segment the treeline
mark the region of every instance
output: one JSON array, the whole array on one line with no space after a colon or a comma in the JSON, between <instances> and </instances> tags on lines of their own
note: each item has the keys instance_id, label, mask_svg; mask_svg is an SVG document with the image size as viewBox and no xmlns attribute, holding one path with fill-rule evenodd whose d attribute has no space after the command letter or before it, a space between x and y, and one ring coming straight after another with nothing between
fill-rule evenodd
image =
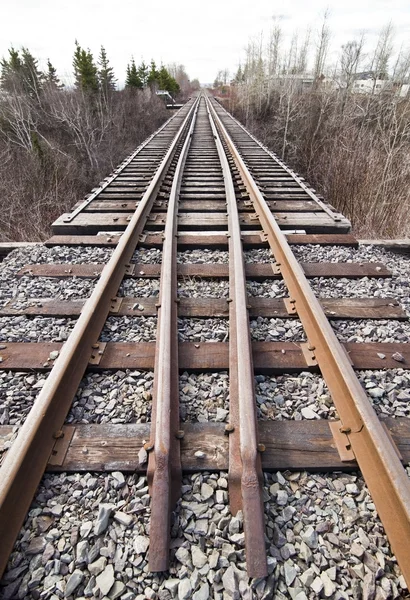
<instances>
[{"instance_id":1,"label":"treeline","mask_svg":"<svg viewBox=\"0 0 410 600\"><path fill-rule=\"evenodd\" d=\"M41 71L38 66L38 62L28 49L23 47L20 51L12 47L9 50L9 56L1 60L1 88L7 92L22 91L37 95L44 84L53 84L60 89L65 87L58 77L57 72L49 58L47 62L47 70ZM153 59L148 66L143 60L137 68L133 57L126 68L125 87L143 89L147 87L163 90L175 95L182 91L183 93L190 92L192 88L199 89L199 83L196 79L191 83L182 65L172 65L168 68L161 64L159 69ZM96 61L90 50L81 47L76 40L73 61L74 88L91 93L99 91L106 95L117 90L117 80L113 68L110 64L105 48L101 46L100 53Z\"/></svg>"},{"instance_id":2,"label":"treeline","mask_svg":"<svg viewBox=\"0 0 410 600\"><path fill-rule=\"evenodd\" d=\"M166 89L182 98L188 97L193 87L182 65L157 68L153 60L147 68L143 63L136 69L138 78L134 78L134 59L128 64L125 89L118 90L116 77L103 46L96 61L89 49L82 48L76 41L73 58L73 86L64 85L51 61L47 60L47 69L41 70L38 61L27 48L18 49L12 48L0 63L0 162L0 241L41 240L49 235L51 222L82 199L89 190L170 116L163 102L156 94L157 89Z\"/></svg>"},{"instance_id":3,"label":"treeline","mask_svg":"<svg viewBox=\"0 0 410 600\"><path fill-rule=\"evenodd\" d=\"M279 23L275 26L265 44L261 39L249 42L245 57L232 80L224 70L219 72L215 83L218 87L217 94L225 96L228 107L243 122L269 147L304 176L333 205L351 219L358 236L402 236L410 234L409 214L410 204L410 99L409 95L410 51L402 49L396 56L394 52L394 27L390 24L383 28L374 46L369 48L364 35L347 41L340 49L337 61L329 62L331 33L327 15L317 32L307 31L304 36L293 35L287 45Z\"/></svg>"}]
</instances>

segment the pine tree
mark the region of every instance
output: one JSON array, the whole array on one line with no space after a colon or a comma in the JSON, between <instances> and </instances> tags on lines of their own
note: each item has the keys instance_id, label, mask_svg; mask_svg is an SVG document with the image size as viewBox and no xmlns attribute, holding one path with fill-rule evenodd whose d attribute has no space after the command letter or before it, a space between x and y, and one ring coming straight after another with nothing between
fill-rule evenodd
<instances>
[{"instance_id":1,"label":"pine tree","mask_svg":"<svg viewBox=\"0 0 410 600\"><path fill-rule=\"evenodd\" d=\"M149 85L153 85L158 84L159 74L158 69L157 71L156 65L154 60L151 60L149 72L147 80L147 84Z\"/></svg>"},{"instance_id":2,"label":"pine tree","mask_svg":"<svg viewBox=\"0 0 410 600\"><path fill-rule=\"evenodd\" d=\"M179 86L175 79L170 74L164 65L162 65L158 73L157 81L160 89L165 90L172 94L179 92Z\"/></svg>"},{"instance_id":3,"label":"pine tree","mask_svg":"<svg viewBox=\"0 0 410 600\"><path fill-rule=\"evenodd\" d=\"M133 88L142 88L143 86L142 82L140 78L136 67L134 58L131 58L131 64L127 65L126 78L126 87Z\"/></svg>"},{"instance_id":4,"label":"pine tree","mask_svg":"<svg viewBox=\"0 0 410 600\"><path fill-rule=\"evenodd\" d=\"M38 68L38 62L27 48L22 47L21 52L11 47L9 50L9 60L3 58L1 62L1 86L8 91L17 90L21 93L25 93L33 97L37 97L41 93L43 80L43 75Z\"/></svg>"},{"instance_id":5,"label":"pine tree","mask_svg":"<svg viewBox=\"0 0 410 600\"><path fill-rule=\"evenodd\" d=\"M147 85L149 73L149 69L147 65L145 63L143 59L142 61L138 68L138 75L144 88Z\"/></svg>"},{"instance_id":6,"label":"pine tree","mask_svg":"<svg viewBox=\"0 0 410 600\"><path fill-rule=\"evenodd\" d=\"M73 62L75 81L76 88L88 92L95 92L99 89L98 72L95 62L90 50L82 49L76 39L75 43L76 47L74 55Z\"/></svg>"},{"instance_id":7,"label":"pine tree","mask_svg":"<svg viewBox=\"0 0 410 600\"><path fill-rule=\"evenodd\" d=\"M1 85L3 89L9 91L13 88L17 81L17 76L21 73L22 67L22 63L18 51L11 47L8 52L9 52L9 59L3 58L1 61Z\"/></svg>"},{"instance_id":8,"label":"pine tree","mask_svg":"<svg viewBox=\"0 0 410 600\"><path fill-rule=\"evenodd\" d=\"M25 87L30 94L37 96L41 90L42 87L43 75L38 68L38 62L30 52L28 49L23 47L22 49L23 75L24 83Z\"/></svg>"},{"instance_id":9,"label":"pine tree","mask_svg":"<svg viewBox=\"0 0 410 600\"><path fill-rule=\"evenodd\" d=\"M60 80L57 75L57 71L56 70L49 59L47 59L47 70L48 71L43 74L44 78L47 83L51 84L60 89L64 87L64 85Z\"/></svg>"},{"instance_id":10,"label":"pine tree","mask_svg":"<svg viewBox=\"0 0 410 600\"><path fill-rule=\"evenodd\" d=\"M102 45L98 62L99 67L98 74L98 78L100 87L106 97L107 97L109 93L116 90L116 81L113 68L109 64L105 48Z\"/></svg>"}]
</instances>

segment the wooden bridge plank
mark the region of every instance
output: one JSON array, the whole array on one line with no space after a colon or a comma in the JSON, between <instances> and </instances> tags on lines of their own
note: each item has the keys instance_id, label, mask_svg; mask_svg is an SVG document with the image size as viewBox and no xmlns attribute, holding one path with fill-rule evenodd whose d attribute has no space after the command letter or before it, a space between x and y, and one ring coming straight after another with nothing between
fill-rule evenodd
<instances>
[{"instance_id":1,"label":"wooden bridge plank","mask_svg":"<svg viewBox=\"0 0 410 600\"><path fill-rule=\"evenodd\" d=\"M63 221L69 215L63 215L53 223L52 229L55 234L74 235L81 233L88 234L115 229L122 230L126 228L129 222L124 214L119 212L113 213L88 213L82 212L70 222ZM326 212L314 212L288 213L275 212L275 218L280 226L284 229L299 229L314 233L341 233L350 231L350 223L346 220L334 221ZM221 228L227 228L227 217L219 214L197 213L191 215L183 213L178 217L178 227L190 229ZM146 228L162 229L166 219L148 219ZM254 227L260 224L251 219L251 215L242 214L241 221L242 227Z\"/></svg>"},{"instance_id":2,"label":"wooden bridge plank","mask_svg":"<svg viewBox=\"0 0 410 600\"><path fill-rule=\"evenodd\" d=\"M290 245L319 245L328 246L333 245L337 246L358 247L358 240L351 234L287 234L287 240ZM55 235L48 239L43 245L50 247L61 245L76 246L116 246L121 233L117 235ZM205 232L191 232L181 234L178 239L178 249L182 250L186 248L195 247L227 247L228 241L226 235L219 233ZM260 235L253 232L242 232L243 245L245 249L250 247L263 248L268 247L268 243L261 241ZM160 234L150 232L146 235L144 241L140 242L139 247L162 247L162 238Z\"/></svg>"},{"instance_id":3,"label":"wooden bridge plank","mask_svg":"<svg viewBox=\"0 0 410 600\"><path fill-rule=\"evenodd\" d=\"M88 213L101 212L115 212L130 213L134 212L139 203L123 199L102 201L97 196L97 200L93 201L85 208L84 212ZM205 200L198 198L190 200L182 200L179 204L179 213L200 211L221 212L226 212L226 204L224 200ZM318 212L318 206L314 201L308 200L289 200L267 201L272 212ZM238 201L238 210L241 212L245 211L250 212L254 211L252 206L245 205L245 201ZM166 211L166 202L159 208L154 207L154 212L162 212Z\"/></svg>"}]
</instances>

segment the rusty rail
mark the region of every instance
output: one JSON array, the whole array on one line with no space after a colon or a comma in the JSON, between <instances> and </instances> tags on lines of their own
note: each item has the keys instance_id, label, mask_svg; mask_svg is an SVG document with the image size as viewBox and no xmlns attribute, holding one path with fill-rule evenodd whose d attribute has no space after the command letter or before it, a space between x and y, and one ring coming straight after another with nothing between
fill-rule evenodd
<instances>
[{"instance_id":1,"label":"rusty rail","mask_svg":"<svg viewBox=\"0 0 410 600\"><path fill-rule=\"evenodd\" d=\"M395 447L379 420L367 396L355 374L348 358L332 329L324 312L267 204L212 104L213 114L245 185L259 219L288 289L309 341L309 348L314 354L330 391L341 421L340 432L345 438L345 446L352 449L361 470L405 579L410 586L410 481L400 461Z\"/></svg>"},{"instance_id":2,"label":"rusty rail","mask_svg":"<svg viewBox=\"0 0 410 600\"><path fill-rule=\"evenodd\" d=\"M0 470L0 575L4 571L13 545L45 469L56 439L62 435L61 429L91 355L95 351L92 347L98 339L111 307L111 299L115 296L126 271L162 181L174 156L177 146L186 130L187 125L194 109L194 103L190 109L145 193L127 228L121 237L111 258L104 268L92 294L87 301L73 330L63 347L45 384L36 400Z\"/></svg>"},{"instance_id":3,"label":"rusty rail","mask_svg":"<svg viewBox=\"0 0 410 600\"><path fill-rule=\"evenodd\" d=\"M245 269L237 202L229 163L219 135L209 109L209 101L207 101L208 114L223 172L228 213L230 302L229 311L230 336L229 349L230 408L229 441L229 498L231 510L234 515L243 508L247 570L250 577L266 577L267 569L264 530L264 514L262 494L262 481L263 477L259 450L252 351L248 311Z\"/></svg>"},{"instance_id":4,"label":"rusty rail","mask_svg":"<svg viewBox=\"0 0 410 600\"><path fill-rule=\"evenodd\" d=\"M177 308L177 220L179 195L184 166L190 146L200 100L195 103L195 109L189 131L176 166L168 204L162 256L157 334L155 358L153 400L149 449L149 461L147 474L152 498L151 511L149 569L153 572L168 570L169 558L170 518L172 506L179 499L182 474L179 443L179 390Z\"/></svg>"}]
</instances>

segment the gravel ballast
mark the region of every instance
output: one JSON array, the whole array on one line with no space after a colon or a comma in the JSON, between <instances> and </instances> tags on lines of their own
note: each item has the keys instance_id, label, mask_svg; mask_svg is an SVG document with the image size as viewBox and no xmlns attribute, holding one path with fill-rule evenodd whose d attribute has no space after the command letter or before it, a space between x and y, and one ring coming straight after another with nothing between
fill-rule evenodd
<instances>
[{"instance_id":1,"label":"gravel ballast","mask_svg":"<svg viewBox=\"0 0 410 600\"><path fill-rule=\"evenodd\" d=\"M179 341L184 342L226 342L229 338L229 321L225 318L178 318L178 333Z\"/></svg>"},{"instance_id":2,"label":"gravel ballast","mask_svg":"<svg viewBox=\"0 0 410 600\"><path fill-rule=\"evenodd\" d=\"M110 474L63 474L45 476L16 544L3 580L2 598L105 598L126 600L167 599L224 600L244 598L249 600L333 598L382 599L405 597L405 586L376 515L374 506L362 479L355 474L326 476L302 472L265 475L264 495L269 575L265 579L249 580L246 570L242 513L233 517L228 509L227 473L197 473L183 479L182 496L173 519L171 533L171 561L168 575L148 573L150 500L146 478L115 472Z\"/></svg>"},{"instance_id":3,"label":"gravel ballast","mask_svg":"<svg viewBox=\"0 0 410 600\"><path fill-rule=\"evenodd\" d=\"M157 317L131 316L108 317L100 336L100 341L105 342L155 342L156 338L157 322Z\"/></svg>"},{"instance_id":4,"label":"gravel ballast","mask_svg":"<svg viewBox=\"0 0 410 600\"><path fill-rule=\"evenodd\" d=\"M242 516L232 517L228 508L227 473L195 473L183 479L182 497L172 524L171 563L169 575L150 574L147 568L150 501L145 477L123 474L48 474L44 477L0 587L0 598L69 599L89 598L131 600L162 599L194 600L267 599L312 600L316 598L382 600L409 597L365 484L359 474L309 474L304 472L264 474L264 492L269 576L262 580L248 580L245 568ZM134 370L86 374L66 422L71 423L149 423L151 416L153 373ZM398 299L406 309L410 309L410 259L379 249L306 246L293 247L301 260L317 262L384 262L393 272L392 279L316 279L310 281L321 297L382 297ZM258 418L268 420L334 419L338 416L321 375L307 372L298 374L255 377ZM102 249L90 248L85 261L79 258L84 249L34 249L15 252L1 264L0 304L10 298L48 297L62 299L88 297L96 281L92 280L60 280L26 277L16 280L14 274L23 265L36 262L104 262ZM180 377L180 421L229 423L229 375L225 373L182 373ZM410 417L410 370L397 369L357 372L378 416ZM16 432L29 411L47 376L6 372L0 373L0 424L13 426ZM406 342L410 336L410 324L395 320L333 320L332 325L340 341L361 342ZM75 320L64 319L13 317L13 321L0 319L0 341L62 341ZM110 318L101 337L106 341L155 341L157 318L140 316ZM252 339L272 341L304 341L303 331L296 319L251 319ZM208 342L228 340L227 319L179 319L179 336L182 341ZM230 285L227 280L187 279L179 282L179 296L228 298ZM158 281L143 278L124 280L120 294L139 297L158 296ZM276 298L289 296L283 281L247 281L249 295ZM226 263L228 252L187 251L178 253L178 261ZM135 262L161 263L161 251L140 249L134 255ZM245 262L273 262L269 250L245 252Z\"/></svg>"},{"instance_id":5,"label":"gravel ballast","mask_svg":"<svg viewBox=\"0 0 410 600\"><path fill-rule=\"evenodd\" d=\"M76 321L75 319L40 317L29 317L22 315L13 317L0 317L0 342L11 342L15 343L20 342L62 342L66 341L74 326Z\"/></svg>"},{"instance_id":6,"label":"gravel ballast","mask_svg":"<svg viewBox=\"0 0 410 600\"><path fill-rule=\"evenodd\" d=\"M199 250L189 250L177 252L177 263L204 264L229 264L229 252L220 250L201 249Z\"/></svg>"}]
</instances>

